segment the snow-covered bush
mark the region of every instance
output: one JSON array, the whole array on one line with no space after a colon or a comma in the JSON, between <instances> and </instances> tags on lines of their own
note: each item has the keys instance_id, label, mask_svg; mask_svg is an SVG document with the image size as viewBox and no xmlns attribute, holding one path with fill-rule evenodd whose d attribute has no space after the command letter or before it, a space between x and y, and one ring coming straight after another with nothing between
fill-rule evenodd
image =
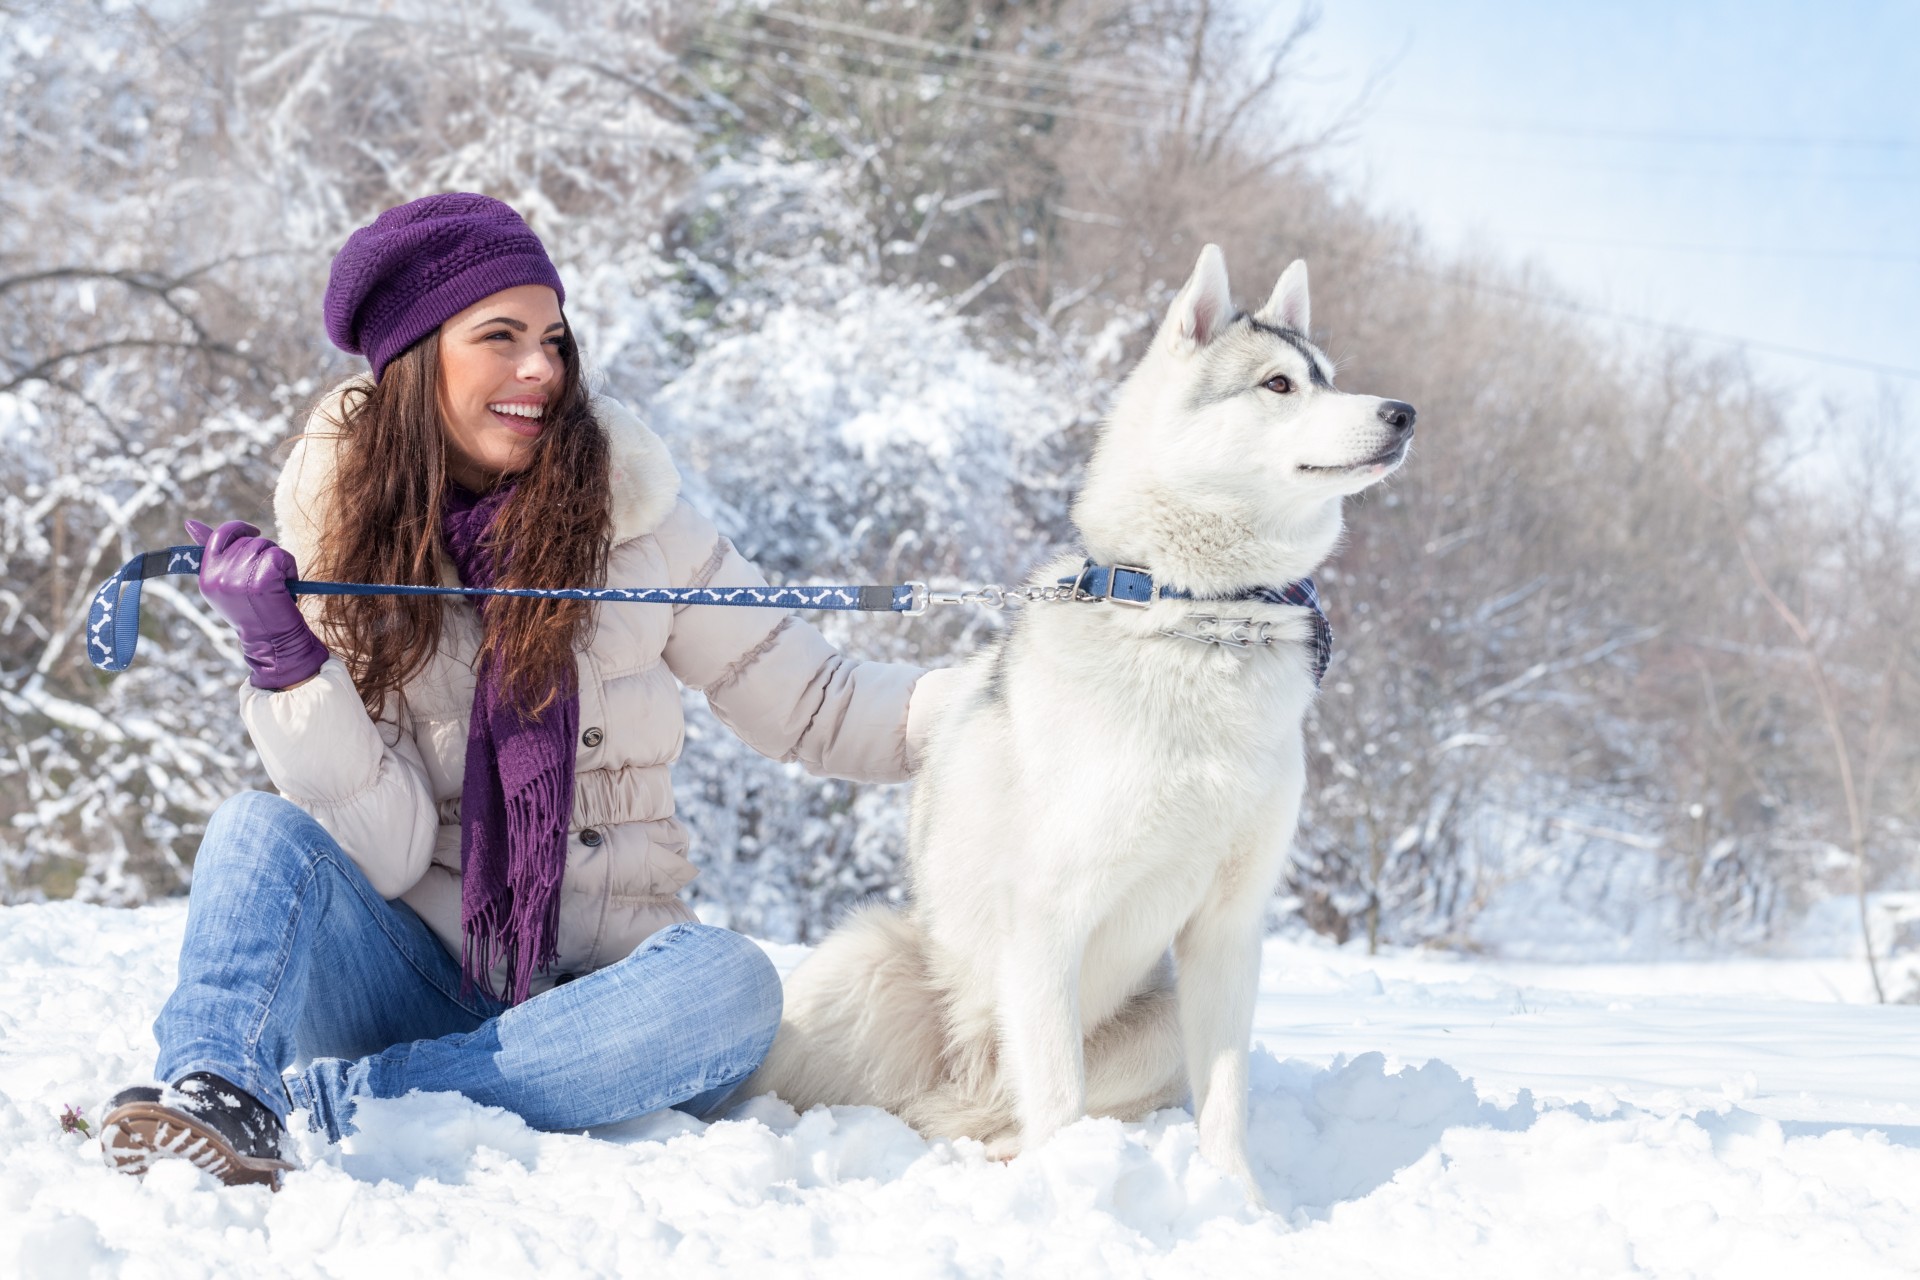
<instances>
[{"instance_id":1,"label":"snow-covered bush","mask_svg":"<svg viewBox=\"0 0 1920 1280\"><path fill-rule=\"evenodd\" d=\"M990 360L973 342L966 326L927 293L868 283L826 304L795 303L764 313L755 327L716 340L654 399L653 421L675 450L694 500L728 528L743 553L779 581L894 583L918 578L943 584L1018 581L1043 551L1045 536L1026 520L1021 492L1032 452L1071 412L1032 378ZM699 835L698 859L707 871L693 889L703 908L765 938L816 937L846 903L872 893L897 894L905 823L903 790L808 779L794 766L773 766L701 713L693 715L686 754L677 770L682 812ZM817 615L815 620L846 652L940 666L971 649L994 620L975 611L910 620L858 615Z\"/></svg>"},{"instance_id":2,"label":"snow-covered bush","mask_svg":"<svg viewBox=\"0 0 1920 1280\"><path fill-rule=\"evenodd\" d=\"M1916 499L1898 467L1863 465L1838 503L1795 477L1780 400L1736 364L1629 345L1521 300L1536 284L1495 263L1439 263L1414 230L1372 216L1311 172L1312 148L1282 109L1305 25L1265 50L1246 39L1247 10L1189 0L1057 0L991 8L837 0L796 8L654 0L471 0L453 12L428 0L345 8L206 0L129 7L112 0L24 0L0 19L0 301L0 894L134 899L183 884L198 824L224 793L262 780L232 710L233 646L189 590L149 587L148 637L135 671L106 682L71 643L90 587L131 552L178 541L181 515L265 517L277 443L299 429L301 409L349 363L324 344L318 310L328 259L348 230L388 205L448 186L490 191L526 212L569 280L568 312L599 383L649 413L673 447L691 495L776 579L1007 581L1073 537L1065 516L1103 402L1203 242L1224 244L1242 297L1256 297L1294 255L1313 261L1316 316L1346 385L1419 404L1420 432L1410 467L1349 509L1351 537L1323 578L1339 649L1309 731L1313 776L1295 870L1274 916L1386 941L1484 944L1476 918L1573 912L1584 897L1610 926L1754 941L1778 934L1807 900L1910 880L1920 772ZM858 895L897 892L901 790L816 781L754 757L696 708L678 781L702 867L701 909L775 938L812 936ZM915 621L830 617L819 625L851 653L939 665L973 650L998 620L957 610Z\"/></svg>"}]
</instances>

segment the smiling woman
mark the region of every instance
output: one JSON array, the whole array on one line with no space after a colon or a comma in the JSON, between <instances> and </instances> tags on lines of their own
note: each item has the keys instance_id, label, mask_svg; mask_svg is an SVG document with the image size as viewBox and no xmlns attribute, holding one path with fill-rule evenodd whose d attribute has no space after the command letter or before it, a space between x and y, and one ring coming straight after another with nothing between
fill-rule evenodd
<instances>
[{"instance_id":1,"label":"smiling woman","mask_svg":"<svg viewBox=\"0 0 1920 1280\"><path fill-rule=\"evenodd\" d=\"M924 673L913 667L848 661L799 618L767 610L610 606L537 598L291 597L289 578L482 587L761 585L765 580L684 500L666 446L617 401L589 396L563 311L565 289L539 241L513 210L482 195L449 193L399 205L353 235L335 260L326 305L330 338L372 366L322 399L275 490L276 541L241 521L191 527L205 547L200 587L237 630L251 671L240 712L279 796L243 792L215 812L195 860L179 983L156 1022L159 1083L123 1090L101 1125L108 1160L134 1173L158 1157L187 1156L229 1182L278 1181L283 1126L296 1111L334 1140L352 1131L360 1100L448 1090L512 1110L540 1129L578 1129L674 1106L697 1114L717 1107L763 1058L780 1016L780 985L763 953L739 935L699 924L677 894L694 876L668 776L682 739L680 683L702 690L722 721L763 754L857 782L903 780L927 723L908 718Z\"/></svg>"},{"instance_id":2,"label":"smiling woman","mask_svg":"<svg viewBox=\"0 0 1920 1280\"><path fill-rule=\"evenodd\" d=\"M369 313L362 336L343 340L366 349L376 380L349 382L321 418L337 422L343 445L335 461L333 515L319 526L307 569L344 582L445 583L442 565L450 511L470 511L485 498L494 543L512 551L487 567L493 586L602 585L610 540L608 436L597 419L562 311L564 291L542 252L537 260L521 251L484 260L468 288L443 298L447 283L423 291L435 306L386 304L411 340L399 347L370 315L382 302L378 292L343 311ZM370 716L421 672L441 642L442 608L418 597L332 597L316 607L322 634L345 662ZM489 605L486 646L507 686L537 714L565 687L591 610L579 601L504 599ZM484 288L488 291L434 326L424 322ZM514 214L509 236L532 236ZM330 326L340 342L343 321Z\"/></svg>"}]
</instances>

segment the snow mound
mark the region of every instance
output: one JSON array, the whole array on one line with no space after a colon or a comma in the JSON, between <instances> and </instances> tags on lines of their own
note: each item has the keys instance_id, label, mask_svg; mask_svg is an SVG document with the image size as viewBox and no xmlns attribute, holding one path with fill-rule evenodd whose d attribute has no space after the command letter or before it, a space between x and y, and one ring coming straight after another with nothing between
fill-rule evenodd
<instances>
[{"instance_id":1,"label":"snow mound","mask_svg":"<svg viewBox=\"0 0 1920 1280\"><path fill-rule=\"evenodd\" d=\"M419 1095L365 1106L358 1135L335 1147L301 1134L302 1165L280 1191L221 1188L187 1165L160 1165L142 1183L107 1171L92 1141L62 1132L58 1114L69 1103L96 1117L104 1098L151 1067L148 1021L166 992L185 911L177 904L122 912L64 903L0 909L0 1275L30 1277L404 1274L886 1276L1319 1274L1522 1275L1892 1274L1920 1254L1920 1124L1850 1123L1830 1117L1887 1106L1878 1077L1849 1092L1843 1077L1819 1076L1818 1121L1758 1113L1785 1106L1751 1071L1738 1106L1678 1068L1662 1084L1657 1064L1746 1052L1694 990L1691 1018L1644 1033L1617 996L1516 988L1456 962L1437 981L1419 957L1370 959L1270 943L1253 1071L1250 1148L1271 1211L1260 1211L1199 1155L1192 1118L1175 1109L1133 1124L1090 1118L1009 1163L989 1160L978 1142L926 1141L890 1114L866 1107L794 1112L772 1096L747 1100L714 1124L667 1112L585 1134L536 1133L511 1114L452 1095ZM1788 1086L1796 1034L1808 1059L1827 1058L1821 1033L1798 1026L1809 1008L1879 1020L1882 1035L1912 1046L1915 1012L1732 995L1721 1012L1745 1027L1766 1021ZM1490 1089L1438 1056L1413 1061L1395 1045L1438 1017L1467 1062L1525 1027L1536 1044ZM1614 1074L1599 1025L1612 1017L1617 1041L1665 1036ZM1896 1063L1866 1055L1861 1072L1876 1076ZM788 968L802 948L769 949Z\"/></svg>"}]
</instances>

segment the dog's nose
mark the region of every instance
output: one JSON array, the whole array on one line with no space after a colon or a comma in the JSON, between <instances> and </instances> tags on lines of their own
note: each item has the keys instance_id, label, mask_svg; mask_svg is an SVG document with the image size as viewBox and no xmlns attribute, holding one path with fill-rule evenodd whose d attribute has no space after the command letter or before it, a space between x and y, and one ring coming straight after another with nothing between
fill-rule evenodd
<instances>
[{"instance_id":1,"label":"dog's nose","mask_svg":"<svg viewBox=\"0 0 1920 1280\"><path fill-rule=\"evenodd\" d=\"M1382 402L1377 411L1378 417L1399 432L1411 432L1417 414L1414 406L1400 401L1388 400Z\"/></svg>"}]
</instances>

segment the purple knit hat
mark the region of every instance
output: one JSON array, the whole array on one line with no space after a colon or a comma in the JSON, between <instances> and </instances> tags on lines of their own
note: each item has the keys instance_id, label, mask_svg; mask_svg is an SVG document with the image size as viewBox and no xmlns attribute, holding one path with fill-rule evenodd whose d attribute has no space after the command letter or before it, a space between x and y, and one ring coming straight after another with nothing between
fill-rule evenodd
<instances>
[{"instance_id":1,"label":"purple knit hat","mask_svg":"<svg viewBox=\"0 0 1920 1280\"><path fill-rule=\"evenodd\" d=\"M334 259L325 296L325 321L329 339L344 352L367 355L376 382L391 359L469 306L500 290L527 284L549 285L564 304L565 292L559 277L537 236L511 207L490 197L472 193L447 193L424 197L384 211L371 224L355 231Z\"/></svg>"}]
</instances>

